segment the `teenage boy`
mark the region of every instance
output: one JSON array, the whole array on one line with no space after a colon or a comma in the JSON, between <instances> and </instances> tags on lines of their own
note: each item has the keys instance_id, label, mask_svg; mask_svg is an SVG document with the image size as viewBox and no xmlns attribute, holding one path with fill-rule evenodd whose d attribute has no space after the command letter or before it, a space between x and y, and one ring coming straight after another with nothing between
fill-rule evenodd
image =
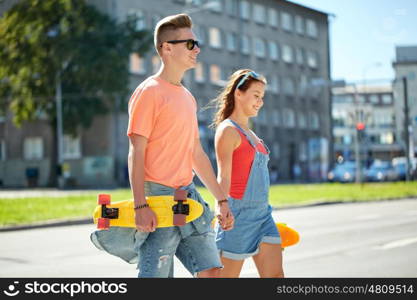
<instances>
[{"instance_id":1,"label":"teenage boy","mask_svg":"<svg viewBox=\"0 0 417 300\"><path fill-rule=\"evenodd\" d=\"M200 143L197 119L197 105L193 95L180 83L187 70L195 67L200 48L192 29L192 20L186 13L167 17L157 23L154 34L154 45L162 61L160 71L142 82L135 90L129 102L129 122L127 132L129 139L129 154L128 159L129 175L135 208L135 220L137 228L136 239L141 244L136 247L139 258L139 277L172 277L173 256L176 255L189 272L200 277L217 277L222 266L215 243L213 231L210 227L212 216L208 206L197 192L193 183L193 170L217 200L216 210L220 223L225 230L230 230L233 226L234 219L228 205L226 195L218 184L211 164ZM196 220L183 226L177 226L165 228L157 228L156 214L147 205L145 196L174 194L177 189L187 190L188 196L201 202L205 210L202 216Z\"/></svg>"}]
</instances>

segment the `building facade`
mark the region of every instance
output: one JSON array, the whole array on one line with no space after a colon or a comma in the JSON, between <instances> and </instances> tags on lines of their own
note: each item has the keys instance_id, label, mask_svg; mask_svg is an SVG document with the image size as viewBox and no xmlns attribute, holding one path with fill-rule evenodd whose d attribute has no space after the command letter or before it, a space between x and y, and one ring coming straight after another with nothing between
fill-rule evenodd
<instances>
[{"instance_id":1,"label":"building facade","mask_svg":"<svg viewBox=\"0 0 417 300\"><path fill-rule=\"evenodd\" d=\"M248 1L244 0L169 0L147 1L119 0L88 0L94 5L117 20L123 20L130 15L138 17L137 28L152 30L158 20L168 15L185 12L192 17L196 36L202 44L197 68L186 73L183 84L194 94L199 106L199 116L200 135L203 146L214 163L215 156L213 139L214 133L208 126L211 122L213 110L207 107L209 103L218 93L232 72L242 68L250 68L266 76L268 83L264 107L252 124L255 130L264 140L271 150L270 166L278 170L280 181L300 180L317 181L325 180L332 152L331 104L329 84L330 80L329 37L329 14L283 0ZM104 117L99 131L96 126L89 131L108 141L101 149L103 155L97 155L97 160L107 162L96 166L112 165L99 171L109 176L107 183L117 185L127 182L126 174L128 143L126 135L127 112ZM71 149L80 149L78 158L67 159L70 177L86 179L77 181L78 186L103 179L89 171L84 162L86 153L96 153L88 148L97 146L87 143L82 135L77 140L67 139ZM132 92L139 83L159 69L160 62L156 52L152 50L142 58L133 53L130 58L131 86ZM13 151L9 149L9 143L5 142L6 152ZM83 177L86 172L91 175Z\"/></svg>"},{"instance_id":2,"label":"building facade","mask_svg":"<svg viewBox=\"0 0 417 300\"><path fill-rule=\"evenodd\" d=\"M332 107L334 150L333 160L356 160L357 151L362 162L369 166L374 159L389 160L400 155L401 151L401 147L396 138L396 128L395 105L391 83L384 85L359 86L354 84L348 84L344 87L332 88ZM362 131L361 136L357 136L357 125Z\"/></svg>"},{"instance_id":3,"label":"building facade","mask_svg":"<svg viewBox=\"0 0 417 300\"><path fill-rule=\"evenodd\" d=\"M417 46L409 46L407 47L396 47L396 59L393 64L393 67L395 71L395 79L393 84L395 100L396 125L397 129L396 134L397 139L401 145L404 155L408 152L410 157L417 157ZM407 152L405 115L408 115L408 135L409 139L408 146L409 148ZM407 111L405 108L407 103Z\"/></svg>"}]
</instances>

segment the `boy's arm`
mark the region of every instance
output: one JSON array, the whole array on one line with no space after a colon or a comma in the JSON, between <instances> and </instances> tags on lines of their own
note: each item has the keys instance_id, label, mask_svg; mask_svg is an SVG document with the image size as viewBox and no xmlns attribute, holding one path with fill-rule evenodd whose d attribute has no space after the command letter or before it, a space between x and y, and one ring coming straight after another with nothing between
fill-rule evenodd
<instances>
[{"instance_id":1,"label":"boy's arm","mask_svg":"<svg viewBox=\"0 0 417 300\"><path fill-rule=\"evenodd\" d=\"M207 155L202 147L199 139L197 137L195 144L195 148L193 154L193 168L198 177L209 190L217 200L220 200L227 199L227 197L222 189L218 183L216 179L215 174L210 161ZM219 215L223 230L229 230L233 228L234 219L227 202L223 202L219 204L216 200L216 205L220 206L216 209L219 211L220 215Z\"/></svg>"},{"instance_id":2,"label":"boy's arm","mask_svg":"<svg viewBox=\"0 0 417 300\"><path fill-rule=\"evenodd\" d=\"M136 207L143 204L146 204L146 200L144 192L145 171L144 173L145 154L147 143L147 138L133 133L129 138L130 142L129 147L128 161L129 177L132 192L134 200L134 206ZM135 220L136 226L139 231L150 232L155 231L157 223L155 213L148 207L137 209L135 209Z\"/></svg>"}]
</instances>

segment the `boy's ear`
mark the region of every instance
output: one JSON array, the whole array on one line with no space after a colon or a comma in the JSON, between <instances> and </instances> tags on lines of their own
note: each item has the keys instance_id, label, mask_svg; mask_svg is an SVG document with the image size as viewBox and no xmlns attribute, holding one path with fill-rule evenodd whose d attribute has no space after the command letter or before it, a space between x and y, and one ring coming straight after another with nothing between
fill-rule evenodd
<instances>
[{"instance_id":1,"label":"boy's ear","mask_svg":"<svg viewBox=\"0 0 417 300\"><path fill-rule=\"evenodd\" d=\"M164 42L163 44L162 42L161 53L161 54L170 53L171 51L171 44Z\"/></svg>"}]
</instances>

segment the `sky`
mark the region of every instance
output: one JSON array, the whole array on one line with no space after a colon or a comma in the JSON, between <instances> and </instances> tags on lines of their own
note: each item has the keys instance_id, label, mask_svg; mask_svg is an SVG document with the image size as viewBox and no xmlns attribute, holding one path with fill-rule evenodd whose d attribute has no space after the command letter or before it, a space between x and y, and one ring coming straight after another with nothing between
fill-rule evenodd
<instances>
[{"instance_id":1,"label":"sky","mask_svg":"<svg viewBox=\"0 0 417 300\"><path fill-rule=\"evenodd\" d=\"M362 81L377 83L394 79L394 71L391 63L395 60L395 46L417 46L417 0L411 0L294 0L292 2L335 15L334 17L330 17L330 40L331 74L333 80Z\"/></svg>"}]
</instances>

